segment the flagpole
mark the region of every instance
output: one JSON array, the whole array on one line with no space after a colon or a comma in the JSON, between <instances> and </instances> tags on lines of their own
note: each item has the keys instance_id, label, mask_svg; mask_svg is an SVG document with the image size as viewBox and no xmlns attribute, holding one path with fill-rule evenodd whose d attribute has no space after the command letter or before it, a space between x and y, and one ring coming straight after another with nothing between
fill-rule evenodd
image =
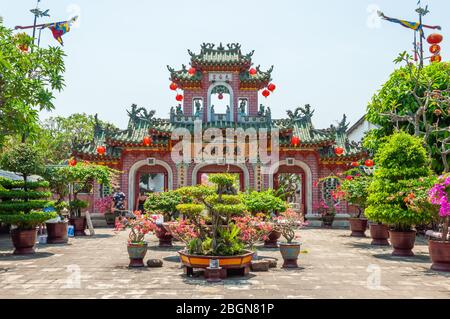
<instances>
[{"instance_id":1,"label":"flagpole","mask_svg":"<svg viewBox=\"0 0 450 319\"><path fill-rule=\"evenodd\" d=\"M35 12L34 16L33 31L32 36L32 40L31 53L33 52L33 48L35 40L35 35L37 19L37 15ZM36 9L38 9L40 0L37 0Z\"/></svg>"},{"instance_id":2,"label":"flagpole","mask_svg":"<svg viewBox=\"0 0 450 319\"><path fill-rule=\"evenodd\" d=\"M423 40L423 30L420 35L419 33L420 43L419 41L420 49L420 69L422 69L423 68L424 60ZM422 13L419 13L419 28L423 27L422 26ZM420 4L420 1L419 2Z\"/></svg>"}]
</instances>

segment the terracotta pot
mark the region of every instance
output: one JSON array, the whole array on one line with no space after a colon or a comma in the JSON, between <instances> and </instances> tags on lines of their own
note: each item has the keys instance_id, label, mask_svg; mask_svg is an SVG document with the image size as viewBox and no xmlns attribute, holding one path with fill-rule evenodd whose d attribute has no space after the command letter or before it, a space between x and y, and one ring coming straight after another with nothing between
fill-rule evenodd
<instances>
[{"instance_id":1,"label":"terracotta pot","mask_svg":"<svg viewBox=\"0 0 450 319\"><path fill-rule=\"evenodd\" d=\"M279 243L281 255L282 255L284 262L282 266L282 268L298 268L297 260L300 252L300 248L301 244L299 243Z\"/></svg>"},{"instance_id":2,"label":"terracotta pot","mask_svg":"<svg viewBox=\"0 0 450 319\"><path fill-rule=\"evenodd\" d=\"M143 267L145 266L143 260L147 252L148 245L147 243L141 244L137 244L129 243L127 246L127 250L129 255L130 263L129 262L129 267Z\"/></svg>"},{"instance_id":3,"label":"terracotta pot","mask_svg":"<svg viewBox=\"0 0 450 319\"><path fill-rule=\"evenodd\" d=\"M372 238L371 246L372 245L388 246L390 245L388 240L389 236L389 228L387 225L381 224L370 224L370 234Z\"/></svg>"},{"instance_id":4,"label":"terracotta pot","mask_svg":"<svg viewBox=\"0 0 450 319\"><path fill-rule=\"evenodd\" d=\"M437 271L450 272L450 243L448 240L447 242L435 240L430 239L428 243L429 243L429 251L430 257L432 261L431 269Z\"/></svg>"},{"instance_id":5,"label":"terracotta pot","mask_svg":"<svg viewBox=\"0 0 450 319\"><path fill-rule=\"evenodd\" d=\"M353 237L366 237L365 232L367 228L368 219L352 218L350 218L349 221L351 233L352 238Z\"/></svg>"},{"instance_id":6,"label":"terracotta pot","mask_svg":"<svg viewBox=\"0 0 450 319\"><path fill-rule=\"evenodd\" d=\"M114 226L115 224L115 215L116 214L108 212L110 213L104 213L104 215L106 222L108 226Z\"/></svg>"},{"instance_id":7,"label":"terracotta pot","mask_svg":"<svg viewBox=\"0 0 450 319\"><path fill-rule=\"evenodd\" d=\"M15 229L11 231L11 237L14 247L15 247L14 254L20 255L27 254L34 254L35 252L34 248L36 243L37 233L36 229L26 230Z\"/></svg>"},{"instance_id":8,"label":"terracotta pot","mask_svg":"<svg viewBox=\"0 0 450 319\"><path fill-rule=\"evenodd\" d=\"M46 223L47 233L48 237L47 238L47 243L52 244L60 244L67 243L68 241L68 223L66 222L60 222L56 223Z\"/></svg>"},{"instance_id":9,"label":"terracotta pot","mask_svg":"<svg viewBox=\"0 0 450 319\"><path fill-rule=\"evenodd\" d=\"M265 242L264 240L264 247L267 248L278 248L278 240L281 236L283 234L279 231L277 230L273 230L269 233L268 238Z\"/></svg>"},{"instance_id":10,"label":"terracotta pot","mask_svg":"<svg viewBox=\"0 0 450 319\"><path fill-rule=\"evenodd\" d=\"M335 217L334 215L323 215L322 218L322 222L324 227L332 227L333 222Z\"/></svg>"},{"instance_id":11,"label":"terracotta pot","mask_svg":"<svg viewBox=\"0 0 450 319\"><path fill-rule=\"evenodd\" d=\"M85 232L86 226L86 221L85 217L71 217L69 220L70 225L73 225L74 227L74 235L77 236L86 236Z\"/></svg>"},{"instance_id":12,"label":"terracotta pot","mask_svg":"<svg viewBox=\"0 0 450 319\"><path fill-rule=\"evenodd\" d=\"M414 246L416 235L416 231L413 230L409 231L396 231L390 230L389 232L391 243L394 249L392 253L393 256L403 256L405 257L410 256L414 256L412 250Z\"/></svg>"},{"instance_id":13,"label":"terracotta pot","mask_svg":"<svg viewBox=\"0 0 450 319\"><path fill-rule=\"evenodd\" d=\"M158 225L158 227L155 232L155 234L159 240L159 247L172 247L172 241L173 237L169 231L168 232L164 225Z\"/></svg>"}]
</instances>

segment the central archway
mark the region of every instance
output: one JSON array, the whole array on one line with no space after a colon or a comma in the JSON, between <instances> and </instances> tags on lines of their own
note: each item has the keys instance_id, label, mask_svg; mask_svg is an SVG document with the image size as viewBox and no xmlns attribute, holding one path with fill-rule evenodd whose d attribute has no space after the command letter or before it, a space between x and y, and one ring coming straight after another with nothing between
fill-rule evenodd
<instances>
[{"instance_id":1,"label":"central archway","mask_svg":"<svg viewBox=\"0 0 450 319\"><path fill-rule=\"evenodd\" d=\"M199 182L199 174L206 173L222 173L227 171L228 167L230 168L229 173L238 173L242 174L241 185L241 190L249 189L250 185L250 175L247 167L243 164L227 164L221 165L209 163L202 163L196 165L192 171L192 185L197 185Z\"/></svg>"}]
</instances>

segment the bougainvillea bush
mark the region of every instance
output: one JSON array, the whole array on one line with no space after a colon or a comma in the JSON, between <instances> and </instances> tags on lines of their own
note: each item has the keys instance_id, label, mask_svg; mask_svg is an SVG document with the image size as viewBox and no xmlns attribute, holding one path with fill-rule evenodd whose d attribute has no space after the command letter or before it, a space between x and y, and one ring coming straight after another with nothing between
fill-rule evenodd
<instances>
[{"instance_id":1,"label":"bougainvillea bush","mask_svg":"<svg viewBox=\"0 0 450 319\"><path fill-rule=\"evenodd\" d=\"M417 206L413 209L408 200L415 196L414 192L428 183L431 175L430 161L425 149L421 138L414 137L404 132L398 132L389 137L385 143L381 145L374 159L378 164L372 181L368 189L368 206L364 214L370 219L375 222L382 222L391 225L396 231L410 231L413 225L425 224L431 221L433 217L432 211Z\"/></svg>"},{"instance_id":2,"label":"bougainvillea bush","mask_svg":"<svg viewBox=\"0 0 450 319\"><path fill-rule=\"evenodd\" d=\"M448 230L449 226L450 212L450 204L449 200L450 186L450 174L445 176L440 176L438 181L433 186L429 191L429 200L431 204L435 205L439 208L438 215L441 222L442 228L442 240L447 240Z\"/></svg>"},{"instance_id":3,"label":"bougainvillea bush","mask_svg":"<svg viewBox=\"0 0 450 319\"><path fill-rule=\"evenodd\" d=\"M94 204L95 210L103 214L111 211L112 202L113 202L112 196L104 196L106 197L96 199Z\"/></svg>"},{"instance_id":4,"label":"bougainvillea bush","mask_svg":"<svg viewBox=\"0 0 450 319\"><path fill-rule=\"evenodd\" d=\"M367 206L368 188L372 180L372 176L366 174L358 169L353 169L348 171L343 175L347 176L341 182L333 194L336 198L336 199L346 201L350 204L358 208L358 215L355 217L359 218L362 216L364 211Z\"/></svg>"},{"instance_id":5,"label":"bougainvillea bush","mask_svg":"<svg viewBox=\"0 0 450 319\"><path fill-rule=\"evenodd\" d=\"M268 239L269 234L273 229L272 223L265 222L262 217L247 215L240 217L234 217L233 220L239 230L240 230L239 235L240 240L244 243L245 247L253 250L256 243L260 241L264 241Z\"/></svg>"}]
</instances>

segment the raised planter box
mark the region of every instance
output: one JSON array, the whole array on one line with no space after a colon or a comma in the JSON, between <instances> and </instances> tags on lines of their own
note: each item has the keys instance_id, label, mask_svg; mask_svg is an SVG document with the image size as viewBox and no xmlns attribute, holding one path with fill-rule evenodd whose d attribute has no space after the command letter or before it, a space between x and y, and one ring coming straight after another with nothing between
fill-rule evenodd
<instances>
[{"instance_id":1,"label":"raised planter box","mask_svg":"<svg viewBox=\"0 0 450 319\"><path fill-rule=\"evenodd\" d=\"M245 253L240 255L232 256L213 256L193 255L189 254L186 250L181 250L183 251L178 251L181 261L186 268L186 276L193 276L193 272L194 268L198 268L205 269L210 266L210 261L214 259L219 261L219 267L221 267L223 271L221 273L221 279L225 279L228 274L228 270L239 270L236 274L243 275L248 275L252 259L254 252L250 251L245 251Z\"/></svg>"}]
</instances>

